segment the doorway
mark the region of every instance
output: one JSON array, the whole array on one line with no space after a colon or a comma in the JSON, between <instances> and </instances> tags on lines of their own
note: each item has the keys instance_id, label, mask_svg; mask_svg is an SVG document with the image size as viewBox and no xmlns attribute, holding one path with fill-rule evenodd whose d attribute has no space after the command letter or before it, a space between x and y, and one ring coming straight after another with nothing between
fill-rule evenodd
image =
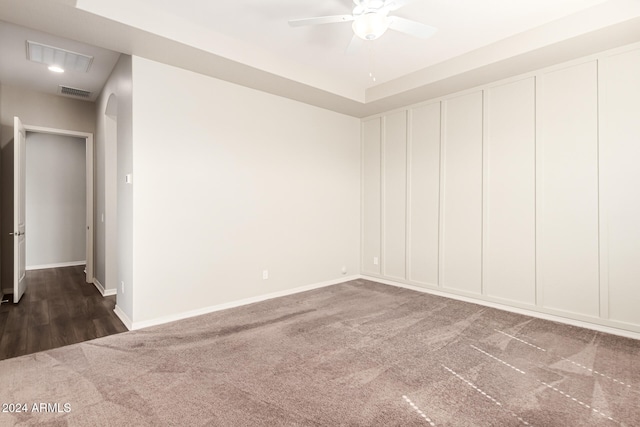
<instances>
[{"instance_id":1,"label":"doorway","mask_svg":"<svg viewBox=\"0 0 640 427\"><path fill-rule=\"evenodd\" d=\"M86 208L85 213L86 229L84 234L85 244L85 255L86 265L84 273L86 283L93 283L93 277L94 261L93 257L94 201L93 187L94 175L94 147L93 134L89 133L36 126L24 125L24 129L28 134L41 135L49 135L78 138L85 141L85 170ZM13 217L13 209L11 201L16 200L14 185L4 185L3 192L3 227L2 276L2 289L5 294L13 293L14 261L14 253L11 249L13 245L13 227L9 224L13 221L8 221L8 216ZM13 170L7 171L8 162L4 162L3 174L5 178L13 175ZM6 157L3 148L3 159ZM12 302L17 302L18 297Z\"/></svg>"},{"instance_id":2,"label":"doorway","mask_svg":"<svg viewBox=\"0 0 640 427\"><path fill-rule=\"evenodd\" d=\"M30 183L44 187L34 190L48 196L61 195L60 186L74 186L74 192L85 192L84 211L80 216L71 214L66 219L80 224L85 230L76 230L76 239L85 237L84 254L86 265L44 264L25 272L24 281L27 289L23 296L11 304L0 304L0 360L21 355L33 353L126 331L126 327L115 314L116 295L106 296L97 288L86 283L94 283L94 188L94 145L93 134L24 125L16 117L15 121L27 136L45 139L41 142L53 150L56 139L81 145L75 148L75 154L68 152L62 156L75 157L75 169L85 169L84 174L76 173L66 177L66 182L59 183L57 188L44 181ZM38 163L29 165L25 161L31 150L21 150L29 144L20 142L18 151L14 140L3 154L4 169L3 192L5 212L11 211L11 218L3 218L3 244L11 238L11 248L3 253L3 284L4 292L16 294L14 285L15 271L24 272L25 268L15 269L13 246L14 238L13 226L4 226L5 219L15 226L13 218L22 218L14 212L14 206L25 206L27 230L35 224L29 222L29 209L46 208L48 214L64 215L64 207L55 214L51 208L44 206L28 206L27 197L19 197L34 189L23 185L14 186L14 182L28 181L28 170L24 181L16 176L29 167L39 167ZM72 159L60 159L60 153L40 153L40 167L45 168L48 162L64 162ZM24 199L25 203L16 204L16 199ZM71 237L62 232L62 238ZM19 253L18 260L25 259ZM5 281L5 274L9 276L9 280ZM67 170L71 168L67 162Z\"/></svg>"},{"instance_id":3,"label":"doorway","mask_svg":"<svg viewBox=\"0 0 640 427\"><path fill-rule=\"evenodd\" d=\"M85 158L86 144L85 139L63 135L27 132L26 139L26 190L25 194L26 204L26 226L29 231L26 235L26 271L64 267L86 265L86 175Z\"/></svg>"}]
</instances>

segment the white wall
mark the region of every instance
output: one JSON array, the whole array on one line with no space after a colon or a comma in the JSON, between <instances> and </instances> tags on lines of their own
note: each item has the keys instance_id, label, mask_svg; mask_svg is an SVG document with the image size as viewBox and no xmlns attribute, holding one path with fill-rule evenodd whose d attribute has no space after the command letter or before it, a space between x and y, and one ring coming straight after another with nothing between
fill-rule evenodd
<instances>
[{"instance_id":1,"label":"white wall","mask_svg":"<svg viewBox=\"0 0 640 427\"><path fill-rule=\"evenodd\" d=\"M485 101L483 112L486 116L484 149L483 212L484 219L483 238L483 284L486 295L525 304L535 304L536 250L535 157L535 78L531 77L491 87L484 91Z\"/></svg>"},{"instance_id":2,"label":"white wall","mask_svg":"<svg viewBox=\"0 0 640 427\"><path fill-rule=\"evenodd\" d=\"M27 269L74 264L83 264L86 260L86 142L83 138L27 132L26 145L26 260Z\"/></svg>"},{"instance_id":3,"label":"white wall","mask_svg":"<svg viewBox=\"0 0 640 427\"><path fill-rule=\"evenodd\" d=\"M604 57L599 63L600 109L599 168L600 176L600 259L601 315L622 323L636 325L640 324L640 255L640 193L638 189L640 178L640 48Z\"/></svg>"},{"instance_id":4,"label":"white wall","mask_svg":"<svg viewBox=\"0 0 640 427\"><path fill-rule=\"evenodd\" d=\"M406 182L407 116L404 110L385 117L383 121L382 157L384 161L382 165L382 247L381 255L383 275L393 278L405 277L406 273L406 229L405 225L406 211Z\"/></svg>"},{"instance_id":5,"label":"white wall","mask_svg":"<svg viewBox=\"0 0 640 427\"><path fill-rule=\"evenodd\" d=\"M130 56L121 55L95 104L96 128L96 170L95 193L96 206L94 222L95 226L95 277L99 284L108 293L117 293L117 306L130 319L133 315L133 295L132 291L123 293L119 283L123 281L131 284L133 259L132 250L132 224L133 218L131 185L124 185L124 174L131 172L132 138L132 62Z\"/></svg>"},{"instance_id":6,"label":"white wall","mask_svg":"<svg viewBox=\"0 0 640 427\"><path fill-rule=\"evenodd\" d=\"M536 143L537 147L536 177L537 189L537 269L538 297L540 306L590 316L599 316L598 233L598 149L597 62L594 60L546 72L537 77L538 86L537 107L538 114Z\"/></svg>"},{"instance_id":7,"label":"white wall","mask_svg":"<svg viewBox=\"0 0 640 427\"><path fill-rule=\"evenodd\" d=\"M2 123L2 143L13 137L13 116L19 116L24 124L45 127L91 133L95 132L95 108L93 102L37 92L27 88L3 85L0 99L1 109L0 123Z\"/></svg>"},{"instance_id":8,"label":"white wall","mask_svg":"<svg viewBox=\"0 0 640 427\"><path fill-rule=\"evenodd\" d=\"M381 186L381 118L377 118L362 123L362 195L362 258L361 263L363 274L380 274L381 234L381 199L382 195Z\"/></svg>"},{"instance_id":9,"label":"white wall","mask_svg":"<svg viewBox=\"0 0 640 427\"><path fill-rule=\"evenodd\" d=\"M363 274L370 276L422 287L446 293L640 333L640 266L640 198L637 186L640 181L640 45L636 44L452 95L363 120ZM378 270L371 261L380 256L380 265L408 266L404 275L400 268ZM404 207L393 206L393 217L385 203L393 193L393 203L405 204L408 214L402 215ZM406 129L398 125L397 117L407 116ZM388 241L401 250L389 253ZM409 165L403 177L402 164Z\"/></svg>"},{"instance_id":10,"label":"white wall","mask_svg":"<svg viewBox=\"0 0 640 427\"><path fill-rule=\"evenodd\" d=\"M476 294L481 294L482 255L481 253L482 239L482 168L483 96L482 92L474 92L443 101L442 153L442 195L440 199L441 213L441 231L440 284L444 288Z\"/></svg>"},{"instance_id":11,"label":"white wall","mask_svg":"<svg viewBox=\"0 0 640 427\"><path fill-rule=\"evenodd\" d=\"M438 203L432 203L438 198L440 186L440 148L441 126L441 108L439 103L431 103L409 111L409 120L408 159L408 217L407 231L408 235L407 244L407 278L413 282L425 284L438 282L438 272L439 256L438 252L439 236L438 224L439 212ZM419 236L414 240L412 236Z\"/></svg>"},{"instance_id":12,"label":"white wall","mask_svg":"<svg viewBox=\"0 0 640 427\"><path fill-rule=\"evenodd\" d=\"M147 322L246 298L342 278L341 268L346 267L348 274L359 274L360 186L360 120L134 56L133 61L133 318L133 322ZM262 271L269 269L269 280L262 280Z\"/></svg>"}]
</instances>

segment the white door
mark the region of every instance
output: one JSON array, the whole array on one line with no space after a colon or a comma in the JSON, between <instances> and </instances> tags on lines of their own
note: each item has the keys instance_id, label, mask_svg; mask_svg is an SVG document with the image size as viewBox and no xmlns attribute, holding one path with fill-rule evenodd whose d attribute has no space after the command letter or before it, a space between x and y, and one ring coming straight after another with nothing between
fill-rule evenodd
<instances>
[{"instance_id":1,"label":"white door","mask_svg":"<svg viewBox=\"0 0 640 427\"><path fill-rule=\"evenodd\" d=\"M13 229L14 249L14 285L13 302L17 304L26 290L25 267L26 250L25 243L25 182L26 176L25 172L26 166L26 132L22 123L18 117L14 117L14 225Z\"/></svg>"}]
</instances>

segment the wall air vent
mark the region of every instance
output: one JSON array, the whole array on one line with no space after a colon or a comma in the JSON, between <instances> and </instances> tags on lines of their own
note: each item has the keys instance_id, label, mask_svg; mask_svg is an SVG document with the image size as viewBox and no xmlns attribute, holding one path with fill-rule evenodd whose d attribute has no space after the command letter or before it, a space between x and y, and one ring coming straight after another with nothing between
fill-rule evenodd
<instances>
[{"instance_id":1,"label":"wall air vent","mask_svg":"<svg viewBox=\"0 0 640 427\"><path fill-rule=\"evenodd\" d=\"M88 72L93 60L93 56L86 55L55 47L50 46L27 40L27 58L31 61L48 65L60 67L67 70L72 70L78 72Z\"/></svg>"},{"instance_id":2,"label":"wall air vent","mask_svg":"<svg viewBox=\"0 0 640 427\"><path fill-rule=\"evenodd\" d=\"M91 92L85 90L64 86L60 85L62 86L59 86L59 93L66 95L84 98L88 98L91 96Z\"/></svg>"}]
</instances>

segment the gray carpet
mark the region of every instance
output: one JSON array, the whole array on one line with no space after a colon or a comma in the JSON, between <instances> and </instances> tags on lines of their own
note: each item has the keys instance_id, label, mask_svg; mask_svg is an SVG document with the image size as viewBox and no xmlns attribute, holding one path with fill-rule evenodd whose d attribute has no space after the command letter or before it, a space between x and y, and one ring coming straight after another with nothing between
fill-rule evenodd
<instances>
[{"instance_id":1,"label":"gray carpet","mask_svg":"<svg viewBox=\"0 0 640 427\"><path fill-rule=\"evenodd\" d=\"M628 339L366 281L355 281L216 313L0 362L0 394L2 403L27 404L27 413L0 413L0 425L148 426L321 426L577 426L640 425L640 342Z\"/></svg>"}]
</instances>

